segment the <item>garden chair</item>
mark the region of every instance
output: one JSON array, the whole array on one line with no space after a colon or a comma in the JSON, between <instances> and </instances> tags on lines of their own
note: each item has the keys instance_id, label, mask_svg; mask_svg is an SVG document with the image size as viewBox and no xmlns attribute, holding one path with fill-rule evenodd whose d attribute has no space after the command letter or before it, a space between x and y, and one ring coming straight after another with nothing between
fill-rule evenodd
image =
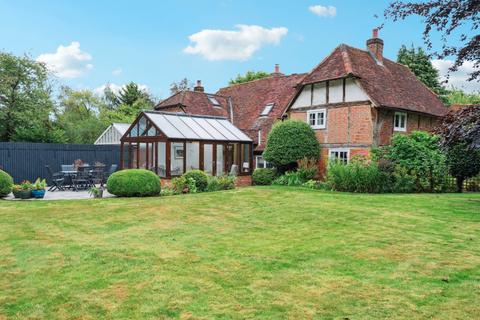
<instances>
[{"instance_id":1,"label":"garden chair","mask_svg":"<svg viewBox=\"0 0 480 320\"><path fill-rule=\"evenodd\" d=\"M58 172L54 173L51 169L49 165L45 165L49 176L49 179L52 184L48 191L56 191L54 190L64 191L63 185L65 180L65 179L62 173Z\"/></svg>"},{"instance_id":2,"label":"garden chair","mask_svg":"<svg viewBox=\"0 0 480 320\"><path fill-rule=\"evenodd\" d=\"M90 174L88 171L81 170L77 172L77 173L72 179L73 188L75 191L84 190L85 190L92 186L92 184Z\"/></svg>"}]
</instances>

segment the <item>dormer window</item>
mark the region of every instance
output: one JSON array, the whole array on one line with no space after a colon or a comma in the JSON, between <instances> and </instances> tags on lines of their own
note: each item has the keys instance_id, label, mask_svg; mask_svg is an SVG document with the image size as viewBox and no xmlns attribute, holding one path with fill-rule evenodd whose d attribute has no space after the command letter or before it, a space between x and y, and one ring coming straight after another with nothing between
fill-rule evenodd
<instances>
[{"instance_id":1,"label":"dormer window","mask_svg":"<svg viewBox=\"0 0 480 320\"><path fill-rule=\"evenodd\" d=\"M271 111L273 109L274 103L268 103L264 108L261 114L261 116L267 116Z\"/></svg>"},{"instance_id":2,"label":"dormer window","mask_svg":"<svg viewBox=\"0 0 480 320\"><path fill-rule=\"evenodd\" d=\"M401 112L395 112L394 119L394 131L401 131L405 132L407 129L407 113Z\"/></svg>"},{"instance_id":3,"label":"dormer window","mask_svg":"<svg viewBox=\"0 0 480 320\"><path fill-rule=\"evenodd\" d=\"M211 103L215 106L220 106L220 104L217 99L213 96L211 95L207 95L208 98Z\"/></svg>"}]
</instances>

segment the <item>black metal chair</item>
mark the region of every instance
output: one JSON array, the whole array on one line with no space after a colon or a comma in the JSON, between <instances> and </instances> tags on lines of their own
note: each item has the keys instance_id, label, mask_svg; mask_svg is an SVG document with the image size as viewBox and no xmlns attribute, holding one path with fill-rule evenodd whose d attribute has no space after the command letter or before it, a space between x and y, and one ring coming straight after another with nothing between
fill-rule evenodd
<instances>
[{"instance_id":1,"label":"black metal chair","mask_svg":"<svg viewBox=\"0 0 480 320\"><path fill-rule=\"evenodd\" d=\"M85 190L92 186L92 184L90 174L88 171L81 170L80 169L72 179L73 188L75 191L84 190Z\"/></svg>"},{"instance_id":2,"label":"black metal chair","mask_svg":"<svg viewBox=\"0 0 480 320\"><path fill-rule=\"evenodd\" d=\"M112 164L109 169L108 172L104 173L103 178L102 185L102 187L104 183L105 184L111 174L113 174L116 170L117 172L118 165L116 164Z\"/></svg>"},{"instance_id":3,"label":"black metal chair","mask_svg":"<svg viewBox=\"0 0 480 320\"><path fill-rule=\"evenodd\" d=\"M100 184L102 187L103 185L105 173L105 166L95 166L90 172L90 174L92 185Z\"/></svg>"},{"instance_id":4,"label":"black metal chair","mask_svg":"<svg viewBox=\"0 0 480 320\"><path fill-rule=\"evenodd\" d=\"M58 172L54 173L48 164L47 166L46 164L46 168L49 175L49 180L50 180L52 184L48 191L56 191L54 190L64 191L64 187L63 186L65 179L62 173Z\"/></svg>"}]
</instances>

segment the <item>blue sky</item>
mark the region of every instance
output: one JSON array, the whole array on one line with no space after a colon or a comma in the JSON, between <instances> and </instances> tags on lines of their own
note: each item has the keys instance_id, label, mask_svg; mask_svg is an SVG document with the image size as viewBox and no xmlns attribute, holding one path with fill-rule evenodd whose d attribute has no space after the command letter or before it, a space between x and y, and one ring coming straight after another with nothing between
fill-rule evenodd
<instances>
[{"instance_id":1,"label":"blue sky","mask_svg":"<svg viewBox=\"0 0 480 320\"><path fill-rule=\"evenodd\" d=\"M227 84L229 79L248 70L273 71L274 63L279 63L283 74L308 72L339 44L344 43L363 49L372 29L383 22L382 14L389 1L257 1L73 1L14 1L0 0L0 50L18 54L28 53L33 57L48 63L57 71L58 82L78 89L83 88L96 89L109 82L119 86L131 81L144 85L158 98L166 98L169 94L169 84L185 77L192 81L201 79L207 91L213 92ZM402 22L387 22L379 36L385 40L384 56L394 59L401 44L423 45L421 34L423 26L416 17ZM439 68L446 68L448 61L438 62Z\"/></svg>"}]
</instances>

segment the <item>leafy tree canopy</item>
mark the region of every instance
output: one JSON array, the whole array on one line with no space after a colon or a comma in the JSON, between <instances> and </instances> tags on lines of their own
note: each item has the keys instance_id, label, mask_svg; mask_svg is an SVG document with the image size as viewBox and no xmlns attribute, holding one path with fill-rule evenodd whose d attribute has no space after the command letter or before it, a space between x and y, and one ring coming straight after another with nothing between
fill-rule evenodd
<instances>
[{"instance_id":1,"label":"leafy tree canopy","mask_svg":"<svg viewBox=\"0 0 480 320\"><path fill-rule=\"evenodd\" d=\"M402 20L415 15L422 17L425 25L423 33L423 38L428 50L432 50L432 44L431 35L433 30L437 31L440 35L442 43L441 50L433 50L433 55L439 59L443 59L452 56L456 59L450 69L451 73L455 71L467 61L474 61L474 70L470 74L469 80L473 80L480 81L480 35L477 31L480 27L480 20L479 16L480 8L480 1L476 0L437 0L425 1L421 0L409 1L396 0L391 3L384 12L384 17L395 21ZM452 41L451 36L459 34L459 41ZM461 43L458 45L452 45L452 43Z\"/></svg>"},{"instance_id":2,"label":"leafy tree canopy","mask_svg":"<svg viewBox=\"0 0 480 320\"><path fill-rule=\"evenodd\" d=\"M447 103L450 105L455 104L480 104L480 93L467 93L460 89L458 89L454 87L450 88L446 96Z\"/></svg>"},{"instance_id":3,"label":"leafy tree canopy","mask_svg":"<svg viewBox=\"0 0 480 320\"><path fill-rule=\"evenodd\" d=\"M409 49L403 44L398 53L397 58L397 62L407 66L416 76L420 80L433 91L439 95L445 94L446 92L440 82L439 77L439 73L437 69L433 66L427 54L420 47L416 48L412 45Z\"/></svg>"},{"instance_id":4,"label":"leafy tree canopy","mask_svg":"<svg viewBox=\"0 0 480 320\"><path fill-rule=\"evenodd\" d=\"M255 80L264 78L270 76L270 73L263 71L248 71L243 75L238 74L236 78L229 81L229 85L231 85L243 83Z\"/></svg>"},{"instance_id":5,"label":"leafy tree canopy","mask_svg":"<svg viewBox=\"0 0 480 320\"><path fill-rule=\"evenodd\" d=\"M188 80L187 78L184 78L178 82L172 82L170 85L170 91L171 95L173 95L179 92L184 91L188 91L193 89L193 83Z\"/></svg>"},{"instance_id":6,"label":"leafy tree canopy","mask_svg":"<svg viewBox=\"0 0 480 320\"><path fill-rule=\"evenodd\" d=\"M24 141L47 142L56 142L57 134L54 133L55 129L50 117L54 111L55 106L51 98L51 89L48 79L48 72L45 65L37 62L28 56L18 57L11 54L0 52L0 141Z\"/></svg>"}]
</instances>

